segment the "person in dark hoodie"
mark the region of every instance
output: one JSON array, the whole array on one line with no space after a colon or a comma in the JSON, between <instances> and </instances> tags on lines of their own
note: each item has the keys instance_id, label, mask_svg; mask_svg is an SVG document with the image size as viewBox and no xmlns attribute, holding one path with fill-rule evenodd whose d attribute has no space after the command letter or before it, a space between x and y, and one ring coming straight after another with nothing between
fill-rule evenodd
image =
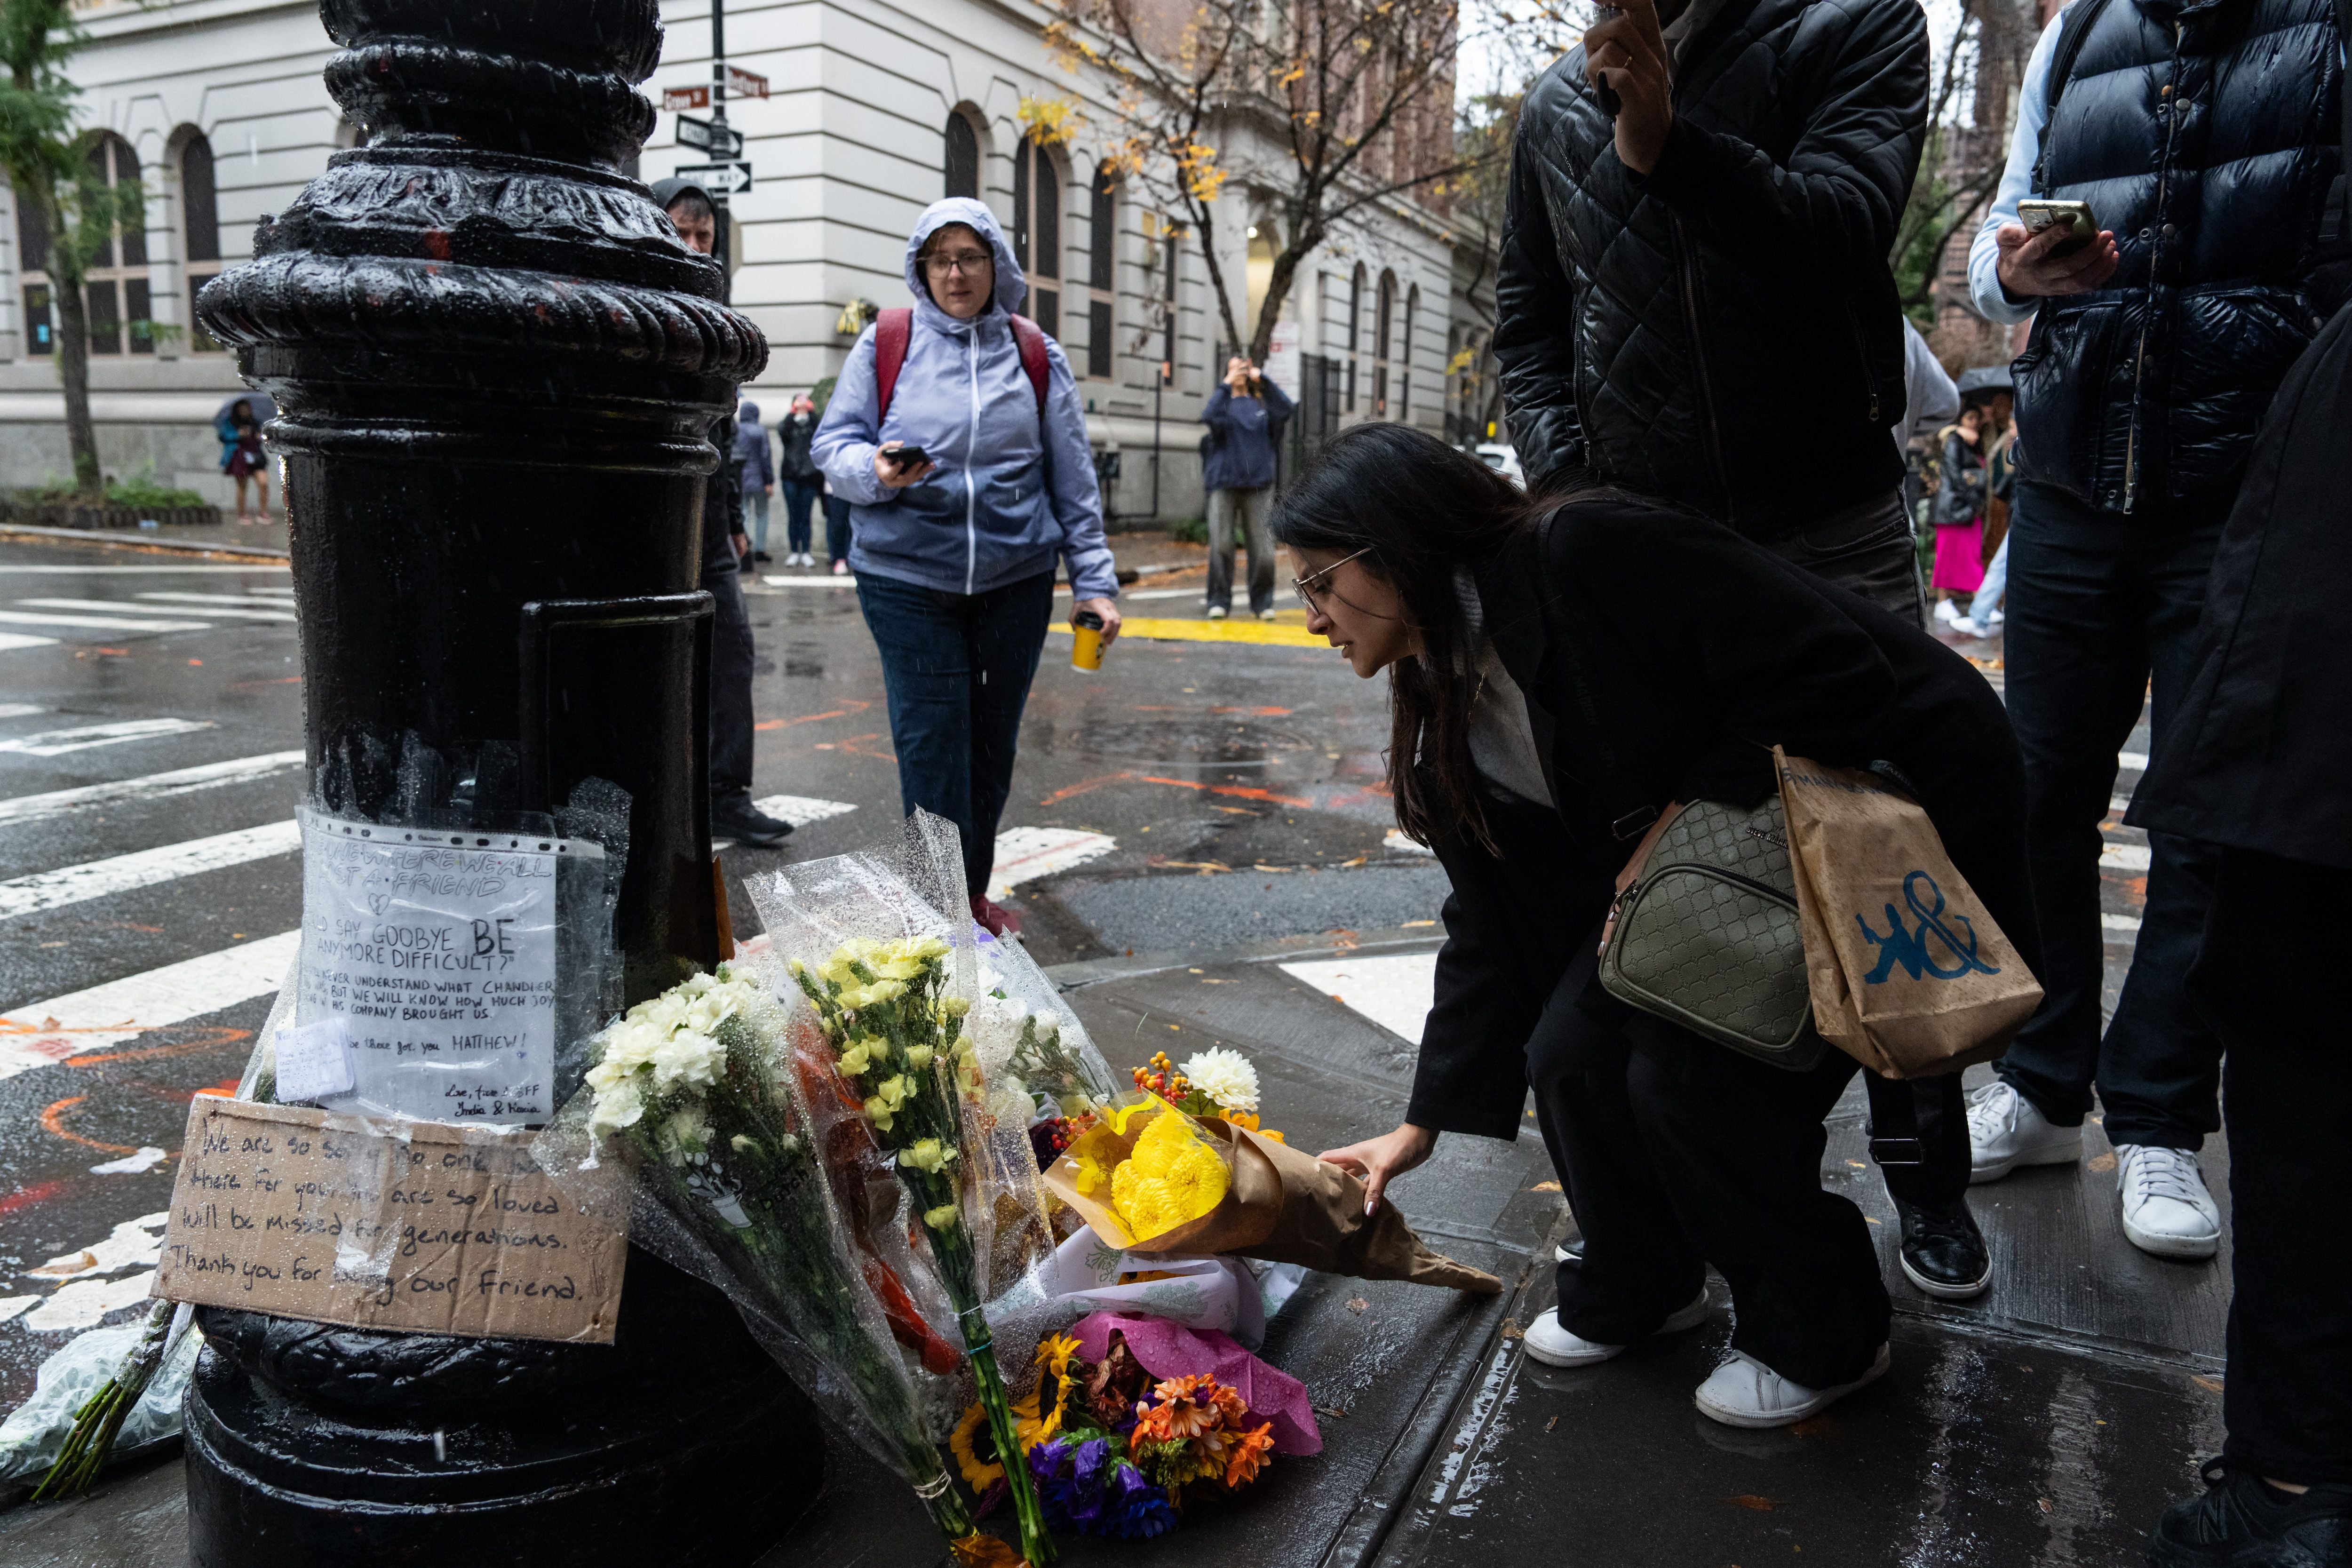
<instances>
[{"instance_id":1,"label":"person in dark hoodie","mask_svg":"<svg viewBox=\"0 0 2352 1568\"><path fill-rule=\"evenodd\" d=\"M735 414L730 412L713 423L709 438L722 458L704 491L701 587L713 595L716 611L710 666L710 831L714 837L761 847L773 846L793 831L792 824L762 814L751 804L752 727L751 687L754 648L740 581L740 562L751 545L741 528L740 479ZM688 245L701 255L712 254L716 235L716 209L704 189L689 181L673 177L655 184L651 192Z\"/></svg>"},{"instance_id":2,"label":"person in dark hoodie","mask_svg":"<svg viewBox=\"0 0 2352 1568\"><path fill-rule=\"evenodd\" d=\"M783 487L787 519L787 563L812 567L812 510L822 493L823 477L811 454L811 444L820 420L813 402L806 394L794 396L789 411L775 427L779 454L777 472ZM845 542L835 554L845 555Z\"/></svg>"},{"instance_id":3,"label":"person in dark hoodie","mask_svg":"<svg viewBox=\"0 0 2352 1568\"><path fill-rule=\"evenodd\" d=\"M735 455L743 505L741 531L751 534L751 550L748 558L757 564L772 560L765 548L769 517L769 504L775 489L775 472L769 447L769 433L761 422L761 409L756 403L746 398L738 404Z\"/></svg>"},{"instance_id":4,"label":"person in dark hoodie","mask_svg":"<svg viewBox=\"0 0 2352 1568\"><path fill-rule=\"evenodd\" d=\"M1207 494L1207 522L1211 552L1207 592L1208 618L1223 619L1231 611L1233 555L1238 531L1247 553L1250 610L1261 619L1272 619L1276 564L1267 522L1276 468L1276 444L1282 426L1293 412L1294 403L1243 355L1228 360L1226 376L1207 402L1200 420L1210 431L1202 445L1203 482Z\"/></svg>"}]
</instances>

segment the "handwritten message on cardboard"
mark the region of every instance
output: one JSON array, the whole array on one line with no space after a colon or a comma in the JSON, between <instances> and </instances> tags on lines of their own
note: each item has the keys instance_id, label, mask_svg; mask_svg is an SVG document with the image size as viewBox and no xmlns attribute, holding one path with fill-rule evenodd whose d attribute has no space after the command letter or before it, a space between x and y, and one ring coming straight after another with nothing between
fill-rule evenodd
<instances>
[{"instance_id":1,"label":"handwritten message on cardboard","mask_svg":"<svg viewBox=\"0 0 2352 1568\"><path fill-rule=\"evenodd\" d=\"M154 1296L362 1328L610 1343L614 1336L626 1255L626 1238L581 1213L529 1155L530 1133L489 1127L369 1121L327 1111L199 1096L192 1105Z\"/></svg>"}]
</instances>

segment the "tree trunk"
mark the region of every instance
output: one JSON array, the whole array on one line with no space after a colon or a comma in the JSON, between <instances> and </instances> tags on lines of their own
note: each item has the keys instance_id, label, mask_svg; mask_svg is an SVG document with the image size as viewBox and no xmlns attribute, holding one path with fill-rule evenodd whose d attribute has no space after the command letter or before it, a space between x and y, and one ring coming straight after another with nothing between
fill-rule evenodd
<instances>
[{"instance_id":1,"label":"tree trunk","mask_svg":"<svg viewBox=\"0 0 2352 1568\"><path fill-rule=\"evenodd\" d=\"M65 259L65 246L60 238L51 243L51 295L58 320L58 368L62 384L68 433L76 490L94 500L102 493L102 478L90 409L89 384L89 343L86 301L81 278L66 276L57 264ZM57 215L51 214L51 235L61 236L64 232Z\"/></svg>"},{"instance_id":2,"label":"tree trunk","mask_svg":"<svg viewBox=\"0 0 2352 1568\"><path fill-rule=\"evenodd\" d=\"M1239 345L1241 339L1221 265L1215 251L1213 218L1205 204L1198 201L1187 201L1214 292L1228 344ZM1223 366L1213 366L1215 380L1223 380Z\"/></svg>"},{"instance_id":3,"label":"tree trunk","mask_svg":"<svg viewBox=\"0 0 2352 1568\"><path fill-rule=\"evenodd\" d=\"M1253 363L1262 367L1270 349L1271 336L1296 280L1299 261L1321 241L1323 235L1318 230L1309 237L1297 237L1276 256L1270 272L1266 295L1260 307L1259 318L1247 352Z\"/></svg>"}]
</instances>

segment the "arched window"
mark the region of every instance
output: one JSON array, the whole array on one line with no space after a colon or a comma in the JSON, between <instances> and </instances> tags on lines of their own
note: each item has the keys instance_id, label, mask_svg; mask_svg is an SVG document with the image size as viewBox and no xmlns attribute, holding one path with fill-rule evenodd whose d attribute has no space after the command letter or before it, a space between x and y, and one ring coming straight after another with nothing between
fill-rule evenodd
<instances>
[{"instance_id":1,"label":"arched window","mask_svg":"<svg viewBox=\"0 0 2352 1568\"><path fill-rule=\"evenodd\" d=\"M135 203L92 256L86 273L87 316L91 354L112 355L154 352L143 209ZM54 353L53 300L46 264L50 258L50 236L29 203L18 202L28 351L35 355ZM140 171L135 151L118 135L103 132L90 141L86 157L91 174L109 186L137 185Z\"/></svg>"},{"instance_id":2,"label":"arched window","mask_svg":"<svg viewBox=\"0 0 2352 1568\"><path fill-rule=\"evenodd\" d=\"M215 158L207 139L200 133L190 133L181 144L178 155L181 237L190 348L194 353L223 352L225 346L213 340L194 313L194 300L201 289L218 274L222 258Z\"/></svg>"},{"instance_id":3,"label":"arched window","mask_svg":"<svg viewBox=\"0 0 2352 1568\"><path fill-rule=\"evenodd\" d=\"M959 110L949 114L944 134L944 196L980 199L981 162L978 137L970 119Z\"/></svg>"},{"instance_id":4,"label":"arched window","mask_svg":"<svg viewBox=\"0 0 2352 1568\"><path fill-rule=\"evenodd\" d=\"M1379 282L1375 316L1374 363L1374 415L1379 417L1387 418L1392 328L1397 291L1396 279L1391 271L1383 270Z\"/></svg>"},{"instance_id":5,"label":"arched window","mask_svg":"<svg viewBox=\"0 0 2352 1568\"><path fill-rule=\"evenodd\" d=\"M944 196L979 199L981 195L981 156L978 135L970 117L960 109L950 113L944 132Z\"/></svg>"},{"instance_id":6,"label":"arched window","mask_svg":"<svg viewBox=\"0 0 2352 1568\"><path fill-rule=\"evenodd\" d=\"M1109 168L1098 165L1090 189L1088 273L1088 334L1087 353L1087 375L1095 378L1110 378L1114 372L1114 357L1117 216L1117 183Z\"/></svg>"},{"instance_id":7,"label":"arched window","mask_svg":"<svg viewBox=\"0 0 2352 1568\"><path fill-rule=\"evenodd\" d=\"M1347 359L1343 404L1345 411L1353 412L1356 406L1359 355L1361 344L1361 307L1366 273L1360 262L1354 268L1350 280L1347 314Z\"/></svg>"},{"instance_id":8,"label":"arched window","mask_svg":"<svg viewBox=\"0 0 2352 1568\"><path fill-rule=\"evenodd\" d=\"M1013 252L1030 283L1024 311L1049 336L1059 337L1059 280L1062 275L1060 226L1061 184L1049 150L1024 137L1015 153Z\"/></svg>"},{"instance_id":9,"label":"arched window","mask_svg":"<svg viewBox=\"0 0 2352 1568\"><path fill-rule=\"evenodd\" d=\"M1397 353L1399 387L1398 418L1402 421L1410 418L1412 380L1413 326L1419 300L1418 286L1414 285L1407 291Z\"/></svg>"}]
</instances>

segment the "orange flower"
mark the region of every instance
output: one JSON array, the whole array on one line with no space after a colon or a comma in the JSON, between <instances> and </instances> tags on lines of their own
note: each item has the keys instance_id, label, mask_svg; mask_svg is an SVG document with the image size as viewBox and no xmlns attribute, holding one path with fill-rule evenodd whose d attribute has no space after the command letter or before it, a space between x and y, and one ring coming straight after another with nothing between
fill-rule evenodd
<instances>
[{"instance_id":1,"label":"orange flower","mask_svg":"<svg viewBox=\"0 0 2352 1568\"><path fill-rule=\"evenodd\" d=\"M1231 1489L1251 1482L1270 1460L1270 1451L1273 1445L1270 1421L1250 1432L1237 1436L1227 1450L1225 1485Z\"/></svg>"},{"instance_id":2,"label":"orange flower","mask_svg":"<svg viewBox=\"0 0 2352 1568\"><path fill-rule=\"evenodd\" d=\"M1024 1561L1013 1548L992 1537L976 1532L950 1542L951 1551L959 1568L1024 1568Z\"/></svg>"},{"instance_id":3,"label":"orange flower","mask_svg":"<svg viewBox=\"0 0 2352 1568\"><path fill-rule=\"evenodd\" d=\"M1201 1373L1160 1383L1155 1389L1158 1404L1139 1403L1137 1434L1150 1441L1189 1440L1219 1426L1223 1415L1215 1401L1221 1388L1211 1374Z\"/></svg>"}]
</instances>

